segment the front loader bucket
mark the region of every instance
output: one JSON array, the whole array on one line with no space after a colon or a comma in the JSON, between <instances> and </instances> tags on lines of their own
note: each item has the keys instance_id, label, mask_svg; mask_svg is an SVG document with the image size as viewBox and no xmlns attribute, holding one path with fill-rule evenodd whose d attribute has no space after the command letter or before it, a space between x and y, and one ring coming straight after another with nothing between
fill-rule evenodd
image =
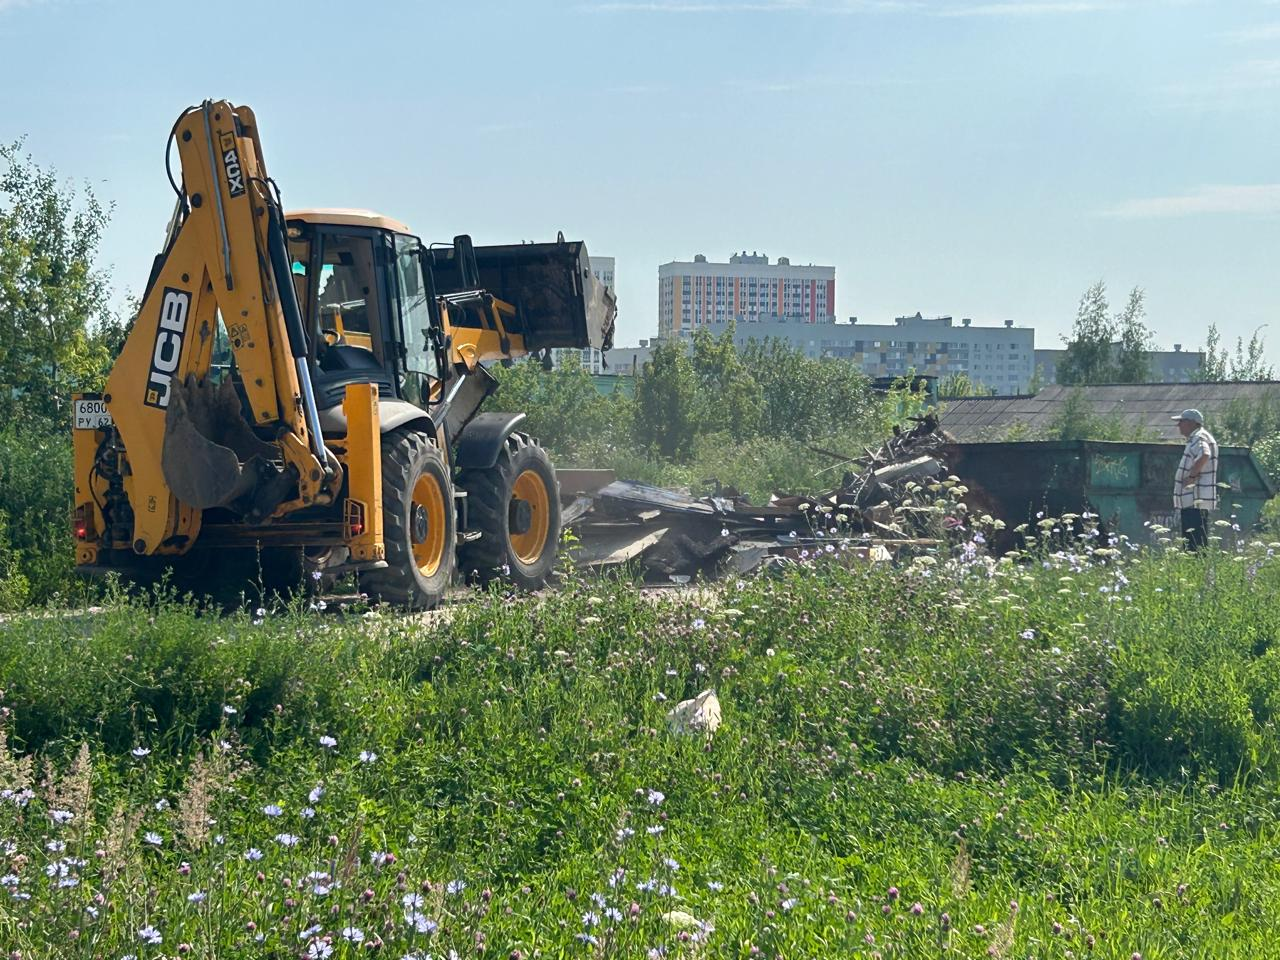
<instances>
[{"instance_id":1,"label":"front loader bucket","mask_svg":"<svg viewBox=\"0 0 1280 960\"><path fill-rule=\"evenodd\" d=\"M275 447L258 439L244 419L239 398L230 380L216 387L207 379L199 382L191 375L184 382L172 384L172 394L166 418L162 455L162 468L166 483L178 499L192 507L203 509L228 505L253 489L259 477L254 458L269 460L279 455Z\"/></svg>"}]
</instances>

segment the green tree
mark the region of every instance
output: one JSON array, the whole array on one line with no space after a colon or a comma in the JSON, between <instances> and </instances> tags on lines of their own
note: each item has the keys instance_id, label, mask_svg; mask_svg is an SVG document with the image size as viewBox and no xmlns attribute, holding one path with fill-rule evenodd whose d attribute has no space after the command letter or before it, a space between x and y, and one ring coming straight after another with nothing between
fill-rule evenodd
<instances>
[{"instance_id":1,"label":"green tree","mask_svg":"<svg viewBox=\"0 0 1280 960\"><path fill-rule=\"evenodd\" d=\"M635 431L637 441L644 447L669 459L684 459L691 453L697 432L698 378L687 350L681 341L659 341L636 384L635 399Z\"/></svg>"},{"instance_id":2,"label":"green tree","mask_svg":"<svg viewBox=\"0 0 1280 960\"><path fill-rule=\"evenodd\" d=\"M763 396L761 388L741 358L733 341L735 327L732 323L718 338L703 331L694 334L691 361L698 388L696 433L722 433L739 440L754 436L759 432L763 410Z\"/></svg>"},{"instance_id":3,"label":"green tree","mask_svg":"<svg viewBox=\"0 0 1280 960\"><path fill-rule=\"evenodd\" d=\"M939 397L945 399L991 396L994 392L991 388L971 379L966 372L956 372L950 374L941 381L938 390Z\"/></svg>"},{"instance_id":4,"label":"green tree","mask_svg":"<svg viewBox=\"0 0 1280 960\"><path fill-rule=\"evenodd\" d=\"M1247 344L1238 336L1233 355L1222 345L1220 334L1215 324L1211 323L1207 332L1203 363L1197 380L1208 382L1272 380L1275 375L1274 367L1265 360L1265 341L1261 334L1261 328L1255 329Z\"/></svg>"},{"instance_id":5,"label":"green tree","mask_svg":"<svg viewBox=\"0 0 1280 960\"><path fill-rule=\"evenodd\" d=\"M759 430L765 436L803 440L823 440L855 433L874 431L879 414L877 401L868 378L853 364L845 360L829 358L817 359L806 357L802 352L779 340L749 340L742 352L743 362L760 387L763 406Z\"/></svg>"},{"instance_id":6,"label":"green tree","mask_svg":"<svg viewBox=\"0 0 1280 960\"><path fill-rule=\"evenodd\" d=\"M1104 281L1099 281L1087 290L1082 296L1064 357L1057 369L1057 382L1066 385L1094 384L1111 382L1130 383L1147 382L1150 374L1149 356L1152 337L1145 318L1145 299L1143 291L1135 286L1125 307L1119 314L1111 315Z\"/></svg>"},{"instance_id":7,"label":"green tree","mask_svg":"<svg viewBox=\"0 0 1280 960\"><path fill-rule=\"evenodd\" d=\"M1152 336L1145 322L1145 294L1140 288L1136 287L1131 291L1126 307L1116 316L1113 322L1115 341L1113 368L1110 374L1115 382L1126 383L1144 383L1150 379L1150 355Z\"/></svg>"},{"instance_id":8,"label":"green tree","mask_svg":"<svg viewBox=\"0 0 1280 960\"><path fill-rule=\"evenodd\" d=\"M98 331L116 321L109 305L110 292L105 273L93 266L109 213L87 187L80 199L73 188L60 186L54 171L42 168L22 152L22 140L0 147L0 419L9 424L51 424L64 418L72 391L100 387L112 357Z\"/></svg>"},{"instance_id":9,"label":"green tree","mask_svg":"<svg viewBox=\"0 0 1280 960\"><path fill-rule=\"evenodd\" d=\"M507 367L496 366L491 371L499 381L498 391L486 402L486 409L526 413L526 422L521 426L549 449L559 465L595 465L595 461L606 458L613 447L630 443L634 413L632 401L619 391L605 397L598 391L590 375L580 363L572 360L552 370L546 370L538 359L526 358Z\"/></svg>"}]
</instances>

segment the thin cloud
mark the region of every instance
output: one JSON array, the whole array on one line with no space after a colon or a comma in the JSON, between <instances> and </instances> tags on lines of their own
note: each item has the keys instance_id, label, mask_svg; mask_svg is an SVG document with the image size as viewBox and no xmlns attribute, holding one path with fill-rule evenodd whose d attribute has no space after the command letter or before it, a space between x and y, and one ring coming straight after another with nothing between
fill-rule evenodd
<instances>
[{"instance_id":1,"label":"thin cloud","mask_svg":"<svg viewBox=\"0 0 1280 960\"><path fill-rule=\"evenodd\" d=\"M1233 64L1219 75L1167 85L1158 89L1173 107L1198 110L1228 110L1243 106L1256 105L1257 95L1280 89L1280 59L1250 59Z\"/></svg>"},{"instance_id":2,"label":"thin cloud","mask_svg":"<svg viewBox=\"0 0 1280 960\"><path fill-rule=\"evenodd\" d=\"M1255 25L1250 27L1226 32L1222 36L1229 41L1237 43L1244 43L1280 39L1280 22Z\"/></svg>"},{"instance_id":3,"label":"thin cloud","mask_svg":"<svg viewBox=\"0 0 1280 960\"><path fill-rule=\"evenodd\" d=\"M599 0L599 2L588 3L579 8L589 12L607 13L723 14L728 13L783 13L842 14L881 12L910 11L927 9L923 0L830 0L815 2L811 0Z\"/></svg>"},{"instance_id":4,"label":"thin cloud","mask_svg":"<svg viewBox=\"0 0 1280 960\"><path fill-rule=\"evenodd\" d=\"M1206 185L1181 195L1134 199L1102 212L1103 216L1119 219L1163 219L1202 215L1257 215L1268 216L1280 214L1280 183L1252 185Z\"/></svg>"},{"instance_id":5,"label":"thin cloud","mask_svg":"<svg viewBox=\"0 0 1280 960\"><path fill-rule=\"evenodd\" d=\"M1124 4L1102 2L1102 0L1009 0L1005 2L983 3L937 10L936 15L942 17L1007 17L1014 18L1051 15L1078 14L1114 10Z\"/></svg>"},{"instance_id":6,"label":"thin cloud","mask_svg":"<svg viewBox=\"0 0 1280 960\"><path fill-rule=\"evenodd\" d=\"M597 12L629 12L686 14L744 12L774 12L807 9L808 3L803 0L769 0L716 2L712 0L609 0L587 5L587 9Z\"/></svg>"}]
</instances>

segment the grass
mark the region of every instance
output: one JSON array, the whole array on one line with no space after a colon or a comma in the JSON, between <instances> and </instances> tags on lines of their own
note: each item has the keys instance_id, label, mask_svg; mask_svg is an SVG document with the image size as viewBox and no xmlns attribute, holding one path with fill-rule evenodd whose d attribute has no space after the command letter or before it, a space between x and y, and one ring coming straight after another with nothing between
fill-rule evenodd
<instances>
[{"instance_id":1,"label":"grass","mask_svg":"<svg viewBox=\"0 0 1280 960\"><path fill-rule=\"evenodd\" d=\"M1280 567L1261 543L1201 559L1170 552L1044 551L1015 563L929 558L896 570L820 559L783 575L654 598L630 586L575 579L545 598L480 595L437 620L298 608L220 618L181 605L114 598L98 616L23 615L0 624L0 676L5 736L0 765L0 945L32 958L387 956L593 957L1280 957L1273 930L1280 896L1279 605ZM708 686L718 690L725 720L711 741L670 734L665 711Z\"/></svg>"}]
</instances>

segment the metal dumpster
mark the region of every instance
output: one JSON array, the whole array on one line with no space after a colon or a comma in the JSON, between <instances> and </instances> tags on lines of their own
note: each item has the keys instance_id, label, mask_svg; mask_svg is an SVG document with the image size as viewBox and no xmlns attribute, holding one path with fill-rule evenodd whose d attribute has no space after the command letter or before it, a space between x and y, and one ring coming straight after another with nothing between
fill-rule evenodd
<instances>
[{"instance_id":1,"label":"metal dumpster","mask_svg":"<svg viewBox=\"0 0 1280 960\"><path fill-rule=\"evenodd\" d=\"M1152 542L1151 523L1177 530L1172 500L1173 479L1183 448L1183 444L1088 441L1028 441L1016 442L948 444L940 453L949 470L970 488L970 507L1003 519L1009 528L1042 517L1089 511L1099 516L1105 529L1142 543ZM1220 509L1214 519L1232 519L1246 532L1256 524L1264 503L1276 493L1248 447L1219 447Z\"/></svg>"}]
</instances>

